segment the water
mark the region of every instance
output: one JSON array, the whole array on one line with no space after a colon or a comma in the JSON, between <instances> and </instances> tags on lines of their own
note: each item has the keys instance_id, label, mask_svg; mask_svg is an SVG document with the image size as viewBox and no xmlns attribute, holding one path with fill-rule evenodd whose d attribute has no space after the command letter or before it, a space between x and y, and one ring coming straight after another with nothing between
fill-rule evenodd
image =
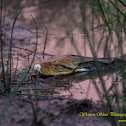
<instances>
[{"instance_id":1,"label":"water","mask_svg":"<svg viewBox=\"0 0 126 126\"><path fill-rule=\"evenodd\" d=\"M45 53L46 53L45 58L47 58L53 55L61 55L72 54L85 56L90 57L93 55L90 48L88 41L83 33L82 28L81 16L80 9L80 5L82 2L82 0L77 1L75 0L69 0L64 2L62 1L55 0L47 2L46 0L41 3L37 0L36 1L32 0L29 2L22 0L20 6L20 10L19 20L22 22L17 22L14 32L13 49L14 54L13 57L13 65L14 69L22 70L26 65L27 67L32 58L35 47L35 40L36 42L35 35L35 26L32 20L31 15L34 17L38 25L39 35L37 51L35 59L34 64L42 62L42 54L44 46L45 37L46 31L45 26L49 27L48 28L48 36L46 48ZM49 85L47 86L55 89L52 93L55 96L70 96L76 99L93 99L93 101L98 101L99 97L96 90L91 78L93 78L100 90L103 97L104 93L101 88L101 81L98 77L97 73L92 72L90 77L87 73L82 73L60 77L54 77L46 78L41 82L40 80L39 87L42 84ZM105 85L108 90L117 76L121 79L119 71L103 71L102 74ZM91 29L89 34L95 34L91 36L92 43L94 41L94 48L97 49L99 43L98 43L102 36L102 30L95 30L92 33ZM87 14L86 16L87 20L89 20L87 24L87 28L90 29L91 27L91 18L90 14L91 12L90 5L85 0L85 5ZM7 37L10 36L12 22L13 21L7 18L5 22L11 22L11 23L5 23L5 28L9 28L9 31L5 32ZM99 57L104 57L104 49L105 43L101 43L103 44L98 48L97 55ZM9 6L14 6L15 1L11 3L9 3L6 14L10 16L10 12L12 12L11 17L12 17L14 10ZM9 40L6 40L4 49L8 51L8 44ZM116 43L111 45L109 49L112 50L118 44ZM116 56L116 51L112 51L111 56ZM46 95L50 95L49 92L50 88L46 94ZM109 95L113 95L111 90ZM43 95L43 89L40 94ZM105 36L102 40L105 41ZM72 34L73 31L73 36ZM116 41L116 36L115 39Z\"/></svg>"}]
</instances>

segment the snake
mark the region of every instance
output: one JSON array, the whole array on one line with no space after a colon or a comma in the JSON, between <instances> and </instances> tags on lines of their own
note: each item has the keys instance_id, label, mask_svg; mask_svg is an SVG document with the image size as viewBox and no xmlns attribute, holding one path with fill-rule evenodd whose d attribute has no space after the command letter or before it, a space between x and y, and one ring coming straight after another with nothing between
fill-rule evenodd
<instances>
[{"instance_id":1,"label":"snake","mask_svg":"<svg viewBox=\"0 0 126 126\"><path fill-rule=\"evenodd\" d=\"M66 55L62 56L54 56L48 59L43 59L41 63L38 63L34 65L33 70L35 73L41 76L50 76L61 75L65 75L80 72L90 72L98 70L106 70L118 68L123 64L123 60L122 60L118 58L98 58L95 60L94 58L90 57L86 57L75 55ZM126 63L125 61L124 63Z\"/></svg>"}]
</instances>

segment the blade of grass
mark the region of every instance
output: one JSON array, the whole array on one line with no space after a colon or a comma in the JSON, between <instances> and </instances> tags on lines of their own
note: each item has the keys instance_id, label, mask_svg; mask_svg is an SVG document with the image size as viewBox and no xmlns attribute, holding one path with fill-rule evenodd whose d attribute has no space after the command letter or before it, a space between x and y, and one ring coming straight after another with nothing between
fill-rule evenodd
<instances>
[{"instance_id":1,"label":"blade of grass","mask_svg":"<svg viewBox=\"0 0 126 126\"><path fill-rule=\"evenodd\" d=\"M115 83L117 83L114 87L115 91L115 95L116 101L118 112L118 113L122 112L120 111L120 107L119 96L119 86L118 79L118 75L116 75Z\"/></svg>"},{"instance_id":2,"label":"blade of grass","mask_svg":"<svg viewBox=\"0 0 126 126\"><path fill-rule=\"evenodd\" d=\"M121 13L125 18L126 16L126 14L121 11L111 0L108 1Z\"/></svg>"},{"instance_id":3,"label":"blade of grass","mask_svg":"<svg viewBox=\"0 0 126 126\"><path fill-rule=\"evenodd\" d=\"M86 55L86 51L87 53L86 48L86 43L87 45L86 41L86 37L84 31L84 27L83 26L86 25L86 10L84 6L84 4L82 4L80 5L81 15L82 25L83 29L82 28L84 35L83 39L84 37L84 44L83 42L84 50L85 55Z\"/></svg>"},{"instance_id":4,"label":"blade of grass","mask_svg":"<svg viewBox=\"0 0 126 126\"><path fill-rule=\"evenodd\" d=\"M14 27L19 14L19 12L15 15L13 25L12 26L11 35L9 49L8 57L9 69L9 73L7 73L8 78L9 76L8 81L6 89L6 92L10 92L11 78L11 72L12 70L11 69L12 65L11 67L12 61L11 62L12 57L12 53L11 55L12 50L12 46L13 36Z\"/></svg>"},{"instance_id":5,"label":"blade of grass","mask_svg":"<svg viewBox=\"0 0 126 126\"><path fill-rule=\"evenodd\" d=\"M108 14L107 14L110 22L111 28L112 29L114 24L113 17L113 15L112 6L110 2L109 1L107 5L109 6L107 8Z\"/></svg>"},{"instance_id":6,"label":"blade of grass","mask_svg":"<svg viewBox=\"0 0 126 126\"><path fill-rule=\"evenodd\" d=\"M3 20L2 27L4 28L5 19L6 11L7 0L5 0L5 5L4 9Z\"/></svg>"},{"instance_id":7,"label":"blade of grass","mask_svg":"<svg viewBox=\"0 0 126 126\"><path fill-rule=\"evenodd\" d=\"M75 43L73 33L73 29L71 25L70 37L68 36L69 39L72 45L75 49L78 55L82 55L81 54L77 47Z\"/></svg>"},{"instance_id":8,"label":"blade of grass","mask_svg":"<svg viewBox=\"0 0 126 126\"><path fill-rule=\"evenodd\" d=\"M2 0L0 2L1 10L0 11L1 11L0 15L1 13L0 18L0 43L1 53L2 67L2 78L3 80L4 92L6 88L5 75L4 63L3 56L3 51L2 38Z\"/></svg>"},{"instance_id":9,"label":"blade of grass","mask_svg":"<svg viewBox=\"0 0 126 126\"><path fill-rule=\"evenodd\" d=\"M104 36L105 30L103 30L101 37L98 43L98 45L96 51L98 54L100 47L101 49L102 42L104 38Z\"/></svg>"},{"instance_id":10,"label":"blade of grass","mask_svg":"<svg viewBox=\"0 0 126 126\"><path fill-rule=\"evenodd\" d=\"M126 4L120 0L119 1L125 8L126 6Z\"/></svg>"},{"instance_id":11,"label":"blade of grass","mask_svg":"<svg viewBox=\"0 0 126 126\"><path fill-rule=\"evenodd\" d=\"M1 90L4 94L4 86L3 88L2 83L0 83L0 92Z\"/></svg>"},{"instance_id":12,"label":"blade of grass","mask_svg":"<svg viewBox=\"0 0 126 126\"><path fill-rule=\"evenodd\" d=\"M29 98L32 110L33 116L33 122L36 123L38 122L38 115L36 106L34 104L30 94L29 95L28 94Z\"/></svg>"},{"instance_id":13,"label":"blade of grass","mask_svg":"<svg viewBox=\"0 0 126 126\"><path fill-rule=\"evenodd\" d=\"M108 36L106 32L106 39L104 51L104 56L106 57L110 57L110 51L109 50L110 46L109 43L110 45L109 40L111 36L111 32L109 32Z\"/></svg>"},{"instance_id":14,"label":"blade of grass","mask_svg":"<svg viewBox=\"0 0 126 126\"><path fill-rule=\"evenodd\" d=\"M44 55L46 47L48 35L48 28L49 27L45 26L46 31L46 35L44 45L43 54L43 58L44 60Z\"/></svg>"},{"instance_id":15,"label":"blade of grass","mask_svg":"<svg viewBox=\"0 0 126 126\"><path fill-rule=\"evenodd\" d=\"M97 0L98 4L102 17L103 20L105 25L107 26L110 31L110 28L107 20L103 9L101 4L99 0Z\"/></svg>"}]
</instances>

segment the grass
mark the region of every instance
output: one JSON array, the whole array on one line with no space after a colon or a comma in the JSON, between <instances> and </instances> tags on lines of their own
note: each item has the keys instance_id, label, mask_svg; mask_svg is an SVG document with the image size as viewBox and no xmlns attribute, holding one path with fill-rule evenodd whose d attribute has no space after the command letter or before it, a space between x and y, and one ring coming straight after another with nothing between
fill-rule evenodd
<instances>
[{"instance_id":1,"label":"grass","mask_svg":"<svg viewBox=\"0 0 126 126\"><path fill-rule=\"evenodd\" d=\"M107 2L98 0L93 0L95 1L90 1L90 6L92 13L92 17L99 17L95 19L93 18L92 21L92 33L95 25L94 20L97 21L98 26L97 29L101 26L103 33L103 34L106 33L106 36L102 36L100 40L96 51L92 43L91 37L90 30L87 28L86 23L87 23L86 20L85 14L86 15L84 4L80 6L82 18L83 33L86 34L86 38L87 38L90 49L95 60L97 60L97 54L98 50L102 44L103 37L106 39L105 46L103 53L105 57L112 57L111 54L112 51L114 51L116 56L122 55L121 56L122 59L125 63L124 58L123 41L122 34L125 33L124 28L125 30L126 21L125 23L126 18L126 14L120 8L120 3L122 7L125 8L126 2L114 0L115 1L108 0ZM100 72L98 72L99 78L100 79L105 98L106 98L109 111L110 112L114 111L115 110L119 113L125 113L126 111L124 108L124 107L126 103L126 96L125 94L126 90L125 82L126 84L125 77L125 65L123 65L122 68L121 72L122 76L122 80L121 84L123 85L119 85L118 80L118 75L115 76L117 77L112 79L114 80L112 81L117 82L117 85L113 87L115 94L116 103L114 105L111 101L109 97L109 94L106 88L106 84L104 81L103 77L102 77ZM112 126L122 125L124 124L118 123L118 119L112 116L110 116L110 121ZM121 86L122 86L123 98L121 99L123 104L120 103L119 92L118 87ZM95 87L97 91L100 98L101 98L101 95L99 90L95 81L93 81ZM115 33L117 38L116 39L116 46L113 41L115 36L113 36L113 33ZM110 46L114 46L114 50L111 50ZM92 37L93 39L95 38L93 37ZM94 45L96 45L95 42ZM103 102L105 105L104 101ZM102 22L101 20L102 18ZM115 108L116 105L116 109Z\"/></svg>"},{"instance_id":2,"label":"grass","mask_svg":"<svg viewBox=\"0 0 126 126\"><path fill-rule=\"evenodd\" d=\"M103 56L106 57L111 58L113 53L116 57L120 57L123 61L121 71L120 71L122 76L121 81L121 85L119 82L119 78L117 73L115 77L114 76L112 81L116 83L116 85L112 83L111 89L113 92L116 102L114 103L110 100L109 95L109 90L107 90L106 83L101 75L102 75L100 71L98 71L99 78L101 82L102 90L103 93L107 102L107 105L104 100L101 102L109 107L107 107L109 112L115 111L118 113L126 113L126 86L125 67L126 69L124 58L125 58L124 49L125 49L124 44L123 46L126 36L126 11L125 13L126 5L126 1L118 0L112 0L114 1L109 0L107 1L96 0L92 1L89 1L88 8L85 3L84 3L80 5L81 15L81 29L83 32L84 36L83 40L84 46L84 50L86 50L86 43L89 47L91 51L95 61L97 62L97 58L98 58L97 54L99 53L99 49L102 48ZM78 42L75 42L73 32L73 28L70 29L72 29L70 33L71 36L69 37L70 42L75 49L77 54L81 55L80 51L78 49L76 44L74 44ZM112 126L122 126L123 124L117 121L121 118L116 118L113 116L109 116L110 120ZM103 31L100 33L102 33L98 42L95 41L95 30L99 30ZM97 84L93 79L92 81L101 100L102 98L100 91L101 92L97 85ZM89 7L91 12L90 18L90 22L87 16L87 9L89 12ZM119 87L122 87L123 96L124 97L120 98L120 94ZM90 28L87 24L91 23ZM103 47L101 46L104 45ZM97 67L98 69L98 64Z\"/></svg>"},{"instance_id":3,"label":"grass","mask_svg":"<svg viewBox=\"0 0 126 126\"><path fill-rule=\"evenodd\" d=\"M1 8L0 6L1 10L1 14L0 18L1 16L0 23L0 44L1 52L2 68L2 74L3 86L2 84L0 89L2 89L1 91L5 93L9 93L11 89L11 81L12 65L12 53L11 55L12 51L12 45L13 37L14 27L19 14L18 10L17 8L14 15L14 19L11 32L10 42L9 47L8 54L7 67L5 64L4 60L3 45L3 41L2 39L3 33L2 29L4 28L4 24L3 26L4 22L2 21L5 21L5 12L4 15L3 14L3 1L4 0L1 0ZM5 8L4 12L5 11L7 10ZM6 5L5 7L6 8Z\"/></svg>"},{"instance_id":4,"label":"grass","mask_svg":"<svg viewBox=\"0 0 126 126\"><path fill-rule=\"evenodd\" d=\"M16 94L17 91L25 79L30 70L34 60L37 48L38 38L38 30L36 22L34 18L32 17L34 23L36 27L36 43L34 52L32 61L31 62L29 66L24 69L26 70L22 71L22 72L19 79L18 79L17 83L14 88L12 92L10 92L11 90L11 85L12 83L11 78L12 68L13 70L12 65L12 47L13 37L14 27L18 17L19 13L16 9L15 13L14 20L11 32L10 44L9 46L8 55L7 68L5 71L5 67L4 56L3 52L2 35L2 20L3 22L2 17L3 19L2 13L3 9L2 7L3 1L1 0L1 14L0 18L1 16L0 23L0 44L1 52L2 68L2 79L3 83L0 83L0 88L1 92L5 93L9 93L9 97L0 113L0 120L1 120L5 113L8 109L9 106L13 99ZM16 74L16 71L15 72Z\"/></svg>"},{"instance_id":5,"label":"grass","mask_svg":"<svg viewBox=\"0 0 126 126\"><path fill-rule=\"evenodd\" d=\"M118 0L112 0L114 1L109 0L107 1L96 0L92 1L89 1L89 7L91 11L91 28L89 29L87 25L88 21L87 17L86 16L86 9L85 4L81 4L80 8L81 12L82 32L83 30L84 38L82 38L88 42L84 43L84 50L86 50L86 44L89 46L95 61L97 62L97 58L98 58L97 54L99 53L99 48L101 48L103 44L105 45L103 49L103 53L104 57L112 57L112 52L116 56L120 56L123 61L124 59L124 49L123 45L124 37L126 37L126 14L123 9L124 8L125 10L126 6L126 1ZM6 103L2 111L1 112L0 117L4 117L3 116L7 110L9 105L13 99L17 91L29 72L30 69L34 59L37 47L37 42L38 36L37 25L33 17L33 20L35 24L36 28L36 47L34 53L33 59L31 63L22 73L19 80L16 85L13 91L10 94L11 88L11 83L12 61L12 56L11 54L12 50L12 46L14 27L19 14L19 13L16 9L15 13L13 25L11 33L10 46L9 45L8 57L7 66L5 65L4 60L3 52L2 39L2 24L5 22L2 22L4 17L2 16L3 12L1 11L3 11L2 4L3 6L3 1L1 0L0 6L1 6L0 27L0 41L2 68L2 75L3 83L0 83L0 88L1 92L6 93L10 93L8 101ZM113 77L113 82L116 82L117 85L112 84L111 89L109 90L113 90L116 101L115 103L112 102L109 97L109 91L106 87L106 83L101 75L100 71L98 71L99 78L101 82L102 90L106 99L109 113L110 112L115 111L119 113L126 113L126 81L125 65L123 65L121 71L122 78L121 81L121 85L120 85L119 84L118 80L119 78L117 73L116 77ZM33 112L33 120L36 124L38 122L37 107L38 107L32 100L31 96L29 96L30 101L32 110ZM71 27L70 34L68 37L72 45L75 49L77 53L77 54L82 55L81 54L75 43L73 31L73 27ZM124 124L118 123L119 118L117 119L114 117L110 116L110 121L112 126L118 126L118 125L122 126ZM96 44L95 39L95 30L101 30L102 28L102 33L98 42ZM99 89L96 82L92 80L96 90L97 91L100 98L101 99L103 98L102 97ZM46 26L46 36L43 53L43 59L46 46L48 33L48 29ZM120 97L119 86L122 86L123 97L122 99L118 98ZM106 104L105 101L103 99L103 104L107 105ZM116 35L116 41L114 37L115 37ZM37 100L36 98L36 104L37 102L38 98ZM7 67L7 70L4 68ZM112 49L110 48L113 47ZM7 77L7 82L6 80Z\"/></svg>"},{"instance_id":6,"label":"grass","mask_svg":"<svg viewBox=\"0 0 126 126\"><path fill-rule=\"evenodd\" d=\"M1 88L0 87L1 91L5 92L4 91L5 87L6 89L5 78L5 72L4 67L3 54L3 49L2 42L3 44L2 37L2 33L3 35L2 30L2 0L1 0L0 5L1 14L0 12L1 16L0 17L0 43L1 53L2 67L2 73L3 83L3 87L2 85L0 86Z\"/></svg>"},{"instance_id":7,"label":"grass","mask_svg":"<svg viewBox=\"0 0 126 126\"><path fill-rule=\"evenodd\" d=\"M12 47L13 35L14 27L19 14L19 12L16 14L15 15L14 20L12 28L10 42L9 49L8 53L9 51L8 55L8 59L7 63L8 61L7 66L7 83L5 83L5 85L4 88L5 86L4 92L5 92L9 93L11 89L11 79L12 65L12 53L11 55L12 51Z\"/></svg>"}]
</instances>

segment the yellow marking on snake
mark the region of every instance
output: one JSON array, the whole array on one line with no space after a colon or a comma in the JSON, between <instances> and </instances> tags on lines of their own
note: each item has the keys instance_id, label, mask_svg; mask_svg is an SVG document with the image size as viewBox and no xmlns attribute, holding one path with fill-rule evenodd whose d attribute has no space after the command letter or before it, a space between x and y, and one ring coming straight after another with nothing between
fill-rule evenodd
<instances>
[{"instance_id":1,"label":"yellow marking on snake","mask_svg":"<svg viewBox=\"0 0 126 126\"><path fill-rule=\"evenodd\" d=\"M119 59L114 59L112 60L108 58L98 58L98 62L94 61L94 59L89 57L87 58L82 56L72 55L66 55L64 56L55 56L51 58L48 59L44 59L41 64L35 64L33 68L33 71L37 74L41 76L50 76L61 75L65 75L77 72L82 72L93 71L99 68L99 69L103 70L108 69L113 69L115 67L116 63L120 64L121 62L121 60Z\"/></svg>"}]
</instances>

